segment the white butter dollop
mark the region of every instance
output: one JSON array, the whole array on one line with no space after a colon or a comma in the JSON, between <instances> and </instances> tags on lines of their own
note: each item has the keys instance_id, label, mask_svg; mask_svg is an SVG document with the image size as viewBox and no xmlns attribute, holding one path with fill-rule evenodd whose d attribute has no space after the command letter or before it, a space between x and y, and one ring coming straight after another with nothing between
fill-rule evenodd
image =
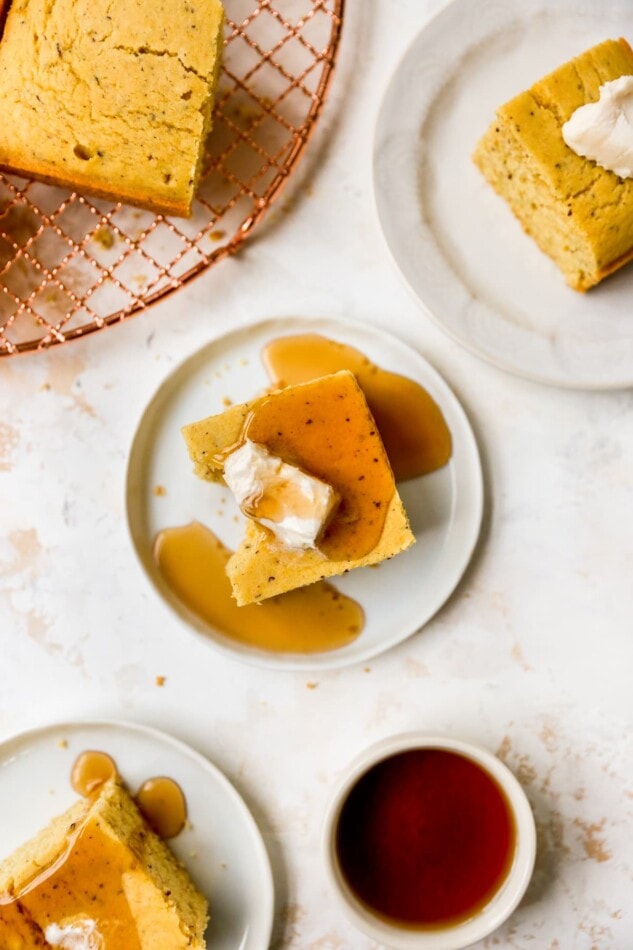
<instances>
[{"instance_id":1,"label":"white butter dollop","mask_svg":"<svg viewBox=\"0 0 633 950\"><path fill-rule=\"evenodd\" d=\"M45 938L49 945L62 948L62 950L99 950L102 946L102 939L95 920L84 918L63 926L54 923L47 926L45 930Z\"/></svg>"},{"instance_id":2,"label":"white butter dollop","mask_svg":"<svg viewBox=\"0 0 633 950\"><path fill-rule=\"evenodd\" d=\"M600 99L577 109L562 127L564 141L576 154L594 161L600 166L613 172L621 178L633 178L633 76L626 75L600 86Z\"/></svg>"},{"instance_id":3,"label":"white butter dollop","mask_svg":"<svg viewBox=\"0 0 633 950\"><path fill-rule=\"evenodd\" d=\"M247 439L241 446L228 455L224 464L224 479L244 514L270 529L284 546L296 548L315 548L318 539L338 502L338 496L332 486L310 475L269 452L266 447Z\"/></svg>"}]
</instances>

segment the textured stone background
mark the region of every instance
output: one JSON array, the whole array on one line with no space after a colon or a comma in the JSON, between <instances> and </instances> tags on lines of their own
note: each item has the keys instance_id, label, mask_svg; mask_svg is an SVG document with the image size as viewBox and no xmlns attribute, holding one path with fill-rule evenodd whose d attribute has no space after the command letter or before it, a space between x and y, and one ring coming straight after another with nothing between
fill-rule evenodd
<instances>
[{"instance_id":1,"label":"textured stone background","mask_svg":"<svg viewBox=\"0 0 633 950\"><path fill-rule=\"evenodd\" d=\"M176 296L127 324L51 353L0 363L0 736L44 721L109 715L164 727L208 755L240 789L263 829L275 868L278 908L274 946L326 950L373 946L346 923L329 893L319 859L320 822L335 776L362 747L385 735L413 728L445 731L477 741L500 754L522 780L539 819L539 851L536 874L523 905L485 947L628 950L633 946L632 819L633 520L633 395L559 392L510 377L472 357L444 336L424 315L404 288L383 244L373 206L370 157L374 122L382 91L400 55L435 3L424 0L375 0L352 5L333 100L298 177L264 227L237 259L222 264ZM264 317L295 314L349 316L390 329L418 348L444 374L462 400L476 430L485 469L487 508L481 542L466 577L447 606L425 630L368 666L313 677L264 671L230 662L187 634L150 591L127 541L123 500L126 459L136 423L153 390L175 364L222 330Z\"/></svg>"}]
</instances>

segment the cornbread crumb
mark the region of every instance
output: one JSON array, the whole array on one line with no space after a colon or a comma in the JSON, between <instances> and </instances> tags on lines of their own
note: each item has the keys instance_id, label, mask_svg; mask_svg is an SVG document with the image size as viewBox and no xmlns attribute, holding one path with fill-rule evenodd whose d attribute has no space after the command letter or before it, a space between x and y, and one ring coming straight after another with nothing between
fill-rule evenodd
<instances>
[{"instance_id":1,"label":"cornbread crumb","mask_svg":"<svg viewBox=\"0 0 633 950\"><path fill-rule=\"evenodd\" d=\"M318 688L319 684L318 682L308 681L306 684L307 689L312 690L314 690Z\"/></svg>"},{"instance_id":2,"label":"cornbread crumb","mask_svg":"<svg viewBox=\"0 0 633 950\"><path fill-rule=\"evenodd\" d=\"M102 247L107 250L111 249L115 243L115 239L113 233L109 228L102 226L93 234L93 240Z\"/></svg>"},{"instance_id":3,"label":"cornbread crumb","mask_svg":"<svg viewBox=\"0 0 633 950\"><path fill-rule=\"evenodd\" d=\"M63 749L67 749L68 747L68 741L65 739L60 739L57 743L58 748Z\"/></svg>"},{"instance_id":4,"label":"cornbread crumb","mask_svg":"<svg viewBox=\"0 0 633 950\"><path fill-rule=\"evenodd\" d=\"M167 491L164 485L159 484L154 487L153 492L155 496L159 497L163 497L167 495Z\"/></svg>"},{"instance_id":5,"label":"cornbread crumb","mask_svg":"<svg viewBox=\"0 0 633 950\"><path fill-rule=\"evenodd\" d=\"M159 675L155 677L155 682L156 686L160 687L164 686L166 681L166 677L162 675Z\"/></svg>"},{"instance_id":6,"label":"cornbread crumb","mask_svg":"<svg viewBox=\"0 0 633 950\"><path fill-rule=\"evenodd\" d=\"M572 288L584 292L633 258L633 180L621 178L569 149L562 136L562 126L580 106L599 100L600 85L633 72L633 51L624 39L605 41L565 64L498 109L495 119L477 146L472 159L489 183L506 201L524 229L555 262Z\"/></svg>"}]
</instances>

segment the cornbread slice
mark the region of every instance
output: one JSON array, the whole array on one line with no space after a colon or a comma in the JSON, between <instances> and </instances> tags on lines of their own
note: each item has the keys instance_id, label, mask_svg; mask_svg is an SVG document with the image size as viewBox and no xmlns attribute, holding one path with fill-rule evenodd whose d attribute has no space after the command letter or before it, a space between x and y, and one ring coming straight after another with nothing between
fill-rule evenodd
<instances>
[{"instance_id":1,"label":"cornbread slice","mask_svg":"<svg viewBox=\"0 0 633 950\"><path fill-rule=\"evenodd\" d=\"M104 950L173 950L205 947L204 932L207 920L207 903L161 839L151 831L120 781L114 778L104 784L95 798L78 802L30 841L20 847L0 864L0 946L5 950L17 950L50 945L45 939L48 928L74 928L75 932L89 934L96 929L101 938L100 947Z\"/></svg>"},{"instance_id":2,"label":"cornbread slice","mask_svg":"<svg viewBox=\"0 0 633 950\"><path fill-rule=\"evenodd\" d=\"M245 538L227 563L227 572L239 607L363 566L376 564L408 548L415 541L381 439L363 393L353 374L346 370L270 393L183 428L183 433L196 474L203 479L221 482L224 460L247 436L279 457L331 485L343 500L317 549L297 549L283 545L272 532L255 521L247 519ZM266 414L281 426L269 423L268 437L261 419Z\"/></svg>"},{"instance_id":3,"label":"cornbread slice","mask_svg":"<svg viewBox=\"0 0 633 950\"><path fill-rule=\"evenodd\" d=\"M620 178L615 174L578 155L566 145L560 129L578 107L598 100L600 85L624 75L633 74L633 51L625 39L604 41L562 66L498 109L495 120L478 144L473 157L475 163L491 185L507 202L524 229L557 264L569 285L576 290L584 292L633 258L633 180Z\"/></svg>"},{"instance_id":4,"label":"cornbread slice","mask_svg":"<svg viewBox=\"0 0 633 950\"><path fill-rule=\"evenodd\" d=\"M211 111L221 58L223 10L220 0L110 0L105 4L84 0L12 0L0 38L0 165L2 169L173 215L189 216L200 170L205 140L211 126Z\"/></svg>"}]
</instances>

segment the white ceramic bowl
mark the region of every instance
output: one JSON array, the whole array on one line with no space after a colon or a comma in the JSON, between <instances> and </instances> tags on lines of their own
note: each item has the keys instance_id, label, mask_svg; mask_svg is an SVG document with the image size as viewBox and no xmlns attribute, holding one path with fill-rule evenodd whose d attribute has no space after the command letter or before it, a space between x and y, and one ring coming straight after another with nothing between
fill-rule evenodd
<instances>
[{"instance_id":1,"label":"white ceramic bowl","mask_svg":"<svg viewBox=\"0 0 633 950\"><path fill-rule=\"evenodd\" d=\"M523 897L533 872L536 850L536 833L533 815L525 793L512 772L489 751L458 739L417 733L409 733L388 738L369 748L356 759L340 780L326 814L323 835L323 850L327 875L347 917L361 930L374 940L398 950L462 950L489 935L511 915ZM413 749L440 749L460 754L471 759L487 771L504 791L514 817L516 828L516 850L511 868L502 886L488 904L472 918L459 924L435 930L405 928L390 923L372 913L355 896L347 884L339 865L336 852L336 830L342 807L359 778L376 764L398 753Z\"/></svg>"}]
</instances>

